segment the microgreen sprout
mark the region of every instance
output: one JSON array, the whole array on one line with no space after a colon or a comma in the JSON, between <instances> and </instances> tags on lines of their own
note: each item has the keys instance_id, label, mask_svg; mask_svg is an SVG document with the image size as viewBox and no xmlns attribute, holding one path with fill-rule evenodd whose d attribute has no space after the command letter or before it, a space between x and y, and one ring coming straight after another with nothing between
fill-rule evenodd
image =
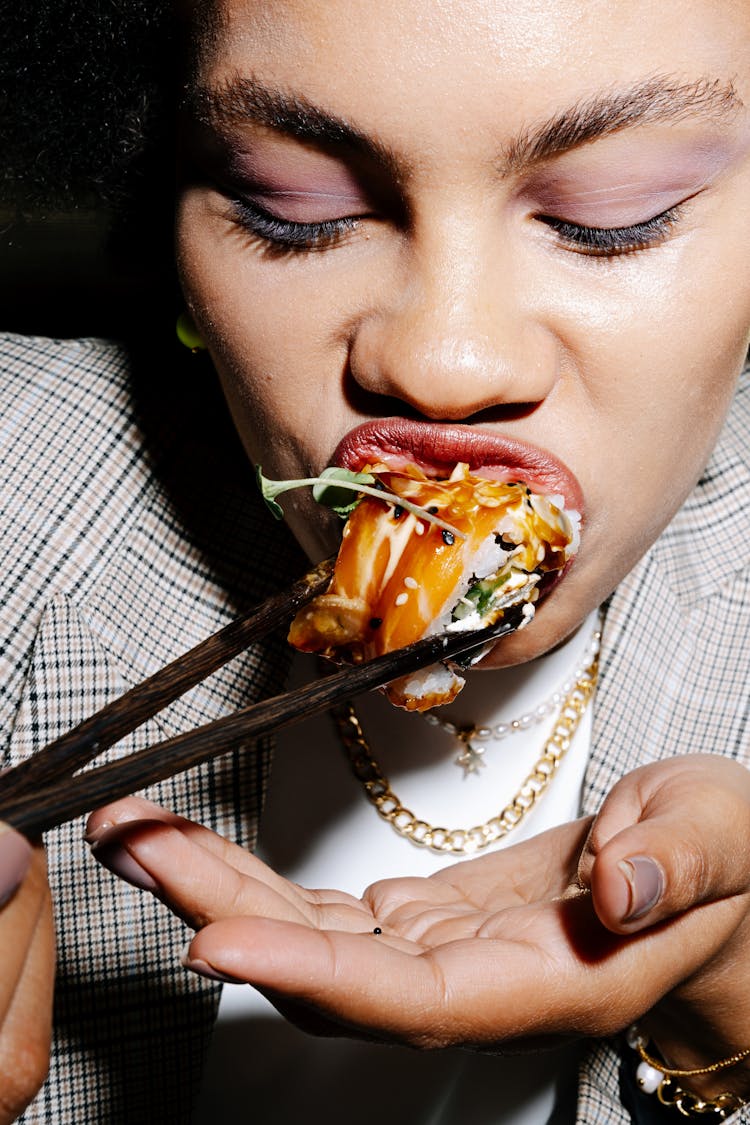
<instances>
[{"instance_id":1,"label":"microgreen sprout","mask_svg":"<svg viewBox=\"0 0 750 1125\"><path fill-rule=\"evenodd\" d=\"M377 478L371 473L356 473L343 468L331 467L324 470L319 476L285 481L273 481L263 476L261 466L256 466L256 476L263 498L276 519L283 519L285 514L275 498L286 491L301 487L311 487L315 501L330 508L345 520L358 504L365 494L407 510L419 518L440 528L461 539L467 538L459 529L437 517L434 513L380 486L376 488Z\"/></svg>"}]
</instances>

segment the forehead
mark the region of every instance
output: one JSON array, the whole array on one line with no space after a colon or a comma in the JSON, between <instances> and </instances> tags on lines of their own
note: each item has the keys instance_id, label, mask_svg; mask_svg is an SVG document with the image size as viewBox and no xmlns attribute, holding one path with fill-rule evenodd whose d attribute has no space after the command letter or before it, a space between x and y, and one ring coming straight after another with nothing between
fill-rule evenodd
<instances>
[{"instance_id":1,"label":"forehead","mask_svg":"<svg viewBox=\"0 0 750 1125\"><path fill-rule=\"evenodd\" d=\"M746 0L616 0L377 0L202 0L204 42L203 67L221 78L221 72L256 65L278 70L279 80L294 72L307 81L325 80L326 90L375 96L405 91L412 96L422 83L442 79L455 94L457 83L466 95L476 88L486 92L523 84L527 98L536 100L533 89L553 99L596 82L618 84L649 74L702 72L730 77L746 88L750 71L750 6Z\"/></svg>"},{"instance_id":2,"label":"forehead","mask_svg":"<svg viewBox=\"0 0 750 1125\"><path fill-rule=\"evenodd\" d=\"M197 82L205 90L222 91L247 79L264 90L280 91L285 104L312 105L402 155L404 162L436 167L448 156L508 152L547 125L558 137L571 117L617 114L612 100L642 111L644 101L652 101L653 113L675 125L698 116L745 118L750 104L750 4L745 0L591 0L377 0L218 0L203 0ZM267 124L275 124L273 105L260 113ZM626 112L615 127L629 124Z\"/></svg>"}]
</instances>

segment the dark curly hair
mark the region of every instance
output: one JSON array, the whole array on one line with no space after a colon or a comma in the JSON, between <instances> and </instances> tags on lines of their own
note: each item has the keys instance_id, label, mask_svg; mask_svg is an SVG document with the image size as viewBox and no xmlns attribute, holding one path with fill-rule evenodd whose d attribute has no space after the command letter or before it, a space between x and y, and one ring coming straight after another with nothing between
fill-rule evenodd
<instances>
[{"instance_id":1,"label":"dark curly hair","mask_svg":"<svg viewBox=\"0 0 750 1125\"><path fill-rule=\"evenodd\" d=\"M4 327L57 334L96 331L121 333L118 318L127 319L134 301L146 306L155 292L175 302L171 239L174 174L173 128L179 29L171 0L0 0L3 41L0 51L0 133L3 142L0 169L0 236L3 246L0 287ZM96 215L99 233L91 236L92 215Z\"/></svg>"},{"instance_id":2,"label":"dark curly hair","mask_svg":"<svg viewBox=\"0 0 750 1125\"><path fill-rule=\"evenodd\" d=\"M175 74L175 24L169 0L3 0L2 9L3 46L0 50L0 127L3 137L3 160L0 169L0 200L6 205L24 210L44 208L64 209L101 204L120 206L139 192L141 182L171 165L171 145L167 133Z\"/></svg>"}]
</instances>

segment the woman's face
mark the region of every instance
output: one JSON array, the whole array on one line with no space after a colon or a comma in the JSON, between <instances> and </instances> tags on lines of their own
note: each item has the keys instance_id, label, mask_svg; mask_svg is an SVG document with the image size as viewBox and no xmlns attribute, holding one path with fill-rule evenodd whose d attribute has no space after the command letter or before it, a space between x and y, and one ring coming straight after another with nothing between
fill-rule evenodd
<instances>
[{"instance_id":1,"label":"woman's face","mask_svg":"<svg viewBox=\"0 0 750 1125\"><path fill-rule=\"evenodd\" d=\"M406 0L217 0L198 55L186 126L183 187L178 215L178 261L188 303L210 349L248 453L272 477L306 477L338 458L351 465L382 448L436 462L464 460L565 494L585 514L582 544L575 564L528 629L496 650L498 664L530 657L556 643L611 591L658 535L700 475L721 426L750 337L750 9L742 0ZM311 555L331 552L336 529L305 492L285 503L290 524Z\"/></svg>"}]
</instances>

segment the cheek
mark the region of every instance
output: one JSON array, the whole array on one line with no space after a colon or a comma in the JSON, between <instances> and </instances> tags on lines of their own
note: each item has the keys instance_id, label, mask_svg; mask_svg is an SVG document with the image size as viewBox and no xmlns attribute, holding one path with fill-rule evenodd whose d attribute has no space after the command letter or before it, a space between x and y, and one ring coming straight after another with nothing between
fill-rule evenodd
<instances>
[{"instance_id":1,"label":"cheek","mask_svg":"<svg viewBox=\"0 0 750 1125\"><path fill-rule=\"evenodd\" d=\"M608 482L624 492L632 481L639 488L662 488L664 509L677 508L705 465L725 417L750 338L750 266L742 248L729 241L725 225L712 233L697 230L651 253L603 267L593 285L582 283L561 288L567 296L557 307L559 331L585 393L590 419L605 452L598 455ZM588 434L579 431L579 455L586 457Z\"/></svg>"},{"instance_id":2,"label":"cheek","mask_svg":"<svg viewBox=\"0 0 750 1125\"><path fill-rule=\"evenodd\" d=\"M659 270L646 270L646 257L599 270L597 286L571 285L558 289L556 311L559 336L565 343L572 384L580 389L575 409L566 412L574 433L569 442L571 462L583 473L589 518L577 571L565 586L565 597L606 596L652 544L686 498L707 463L729 406L750 339L750 268L740 248L719 239L694 238L661 249ZM706 254L706 246L714 246L715 255Z\"/></svg>"},{"instance_id":3,"label":"cheek","mask_svg":"<svg viewBox=\"0 0 750 1125\"><path fill-rule=\"evenodd\" d=\"M340 437L341 386L348 353L345 280L328 269L323 286L315 260L265 256L244 234L221 229L215 219L190 200L189 192L178 213L177 236L178 268L187 303L206 340L239 431L252 460L261 460L272 475L301 476L323 467Z\"/></svg>"}]
</instances>

